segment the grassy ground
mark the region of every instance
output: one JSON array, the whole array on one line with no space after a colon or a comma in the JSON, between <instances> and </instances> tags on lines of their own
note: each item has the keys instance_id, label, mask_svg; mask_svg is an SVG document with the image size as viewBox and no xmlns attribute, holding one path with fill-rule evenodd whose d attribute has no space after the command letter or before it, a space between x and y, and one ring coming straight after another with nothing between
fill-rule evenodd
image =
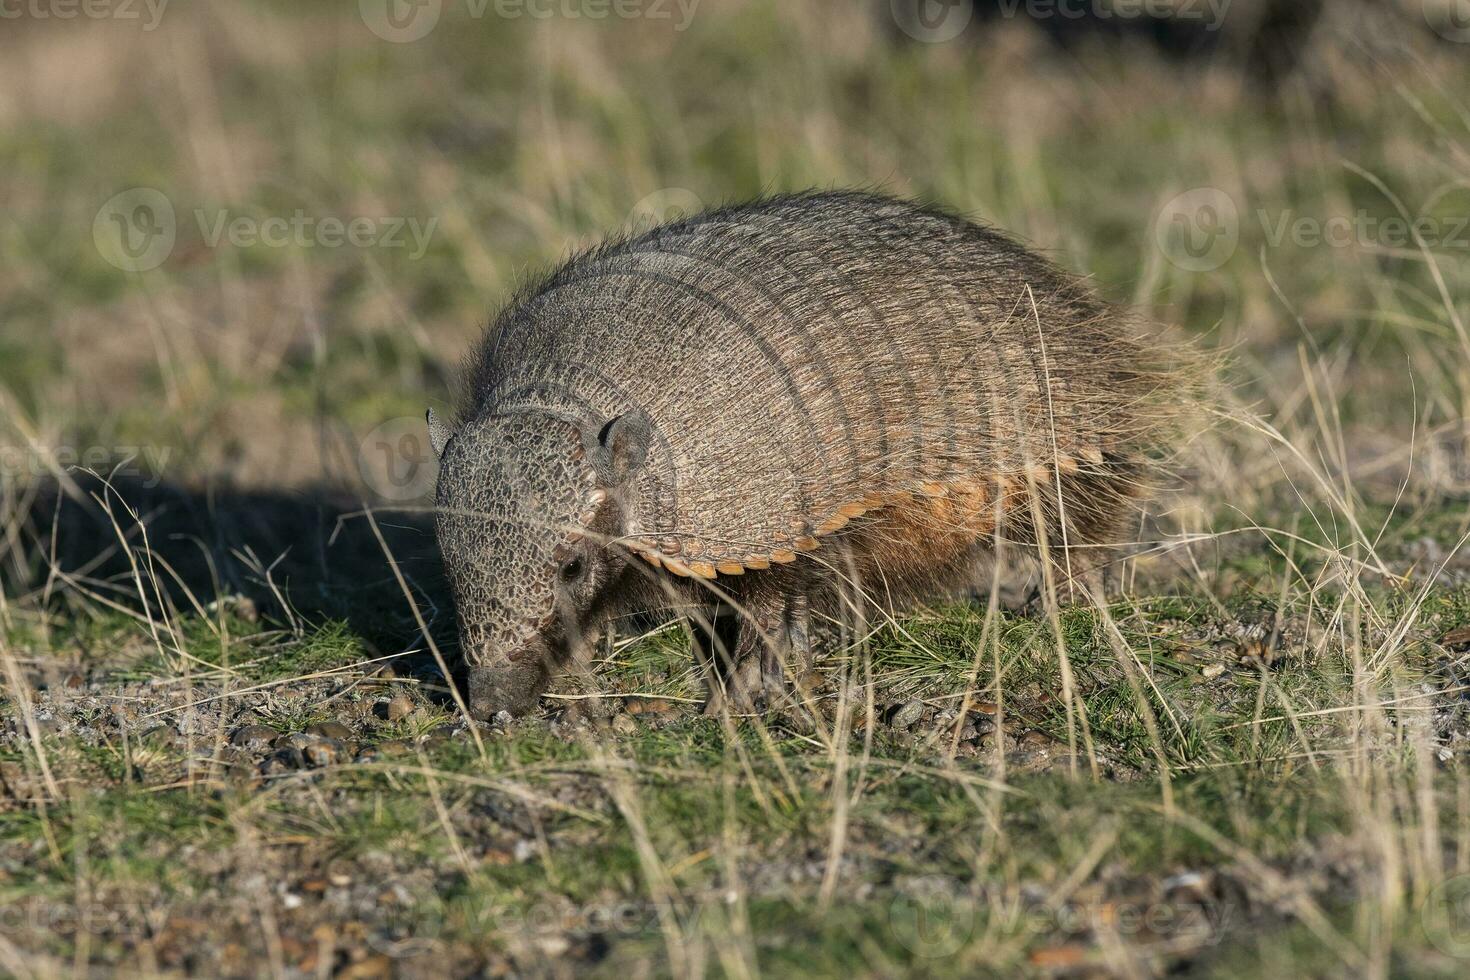
<instances>
[{"instance_id":1,"label":"grassy ground","mask_svg":"<svg viewBox=\"0 0 1470 980\"><path fill-rule=\"evenodd\" d=\"M1459 976L1470 958L1470 578L1467 444L1470 118L1460 45L1407 20L1336 6L1294 78L1270 89L1243 83L1229 64L1165 61L1145 47L1052 49L1018 23L936 44L895 38L871 4L700 4L690 19L501 16L454 2L423 39L384 41L371 5L178 4L158 20L20 18L0 36L0 577L0 972L328 976L548 974ZM807 186L868 186L944 202L1014 231L1095 280L1099 291L1228 355L1205 430L1181 455L1178 490L1153 506L1114 603L1027 616L980 604L927 610L884 624L801 679L803 705L757 720L698 718L699 686L677 628L629 627L592 665L605 701L563 682L536 716L502 728L464 725L439 669L453 642L420 495L434 475L421 456L422 407L451 405L454 366L493 308L526 274L608 231L692 206Z\"/></svg>"}]
</instances>

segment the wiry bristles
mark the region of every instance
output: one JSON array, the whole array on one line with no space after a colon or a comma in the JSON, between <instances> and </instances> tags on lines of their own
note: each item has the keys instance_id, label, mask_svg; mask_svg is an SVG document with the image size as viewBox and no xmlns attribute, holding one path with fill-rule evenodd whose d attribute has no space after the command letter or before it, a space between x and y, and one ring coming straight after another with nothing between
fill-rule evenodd
<instances>
[{"instance_id":1,"label":"wiry bristles","mask_svg":"<svg viewBox=\"0 0 1470 980\"><path fill-rule=\"evenodd\" d=\"M1058 567L1061 582L1085 573L1122 539L1138 500L1164 481L1162 465L1188 408L1190 357L1143 335L1127 315L1097 300L1085 285L999 233L941 211L856 192L785 196L699 215L578 255L506 309L486 341L473 373L473 398L440 484L441 498L482 493L501 512L549 507L552 518L596 528L661 582L608 586L597 597L565 598L548 557L566 533L540 540L502 520L476 555L445 547L452 580L475 583L484 607L519 622L498 624L489 633L521 647L536 640L526 629L556 603L617 609L660 604L671 583L688 595L725 579L748 601L761 596L768 622L785 621L777 606L813 592L833 597L830 568L874 584L894 603L971 583L977 563L999 542L1017 546ZM568 474L594 481L585 508L563 512ZM470 453L504 476L487 486L479 471L460 462ZM479 444L514 431L515 445Z\"/></svg>"}]
</instances>

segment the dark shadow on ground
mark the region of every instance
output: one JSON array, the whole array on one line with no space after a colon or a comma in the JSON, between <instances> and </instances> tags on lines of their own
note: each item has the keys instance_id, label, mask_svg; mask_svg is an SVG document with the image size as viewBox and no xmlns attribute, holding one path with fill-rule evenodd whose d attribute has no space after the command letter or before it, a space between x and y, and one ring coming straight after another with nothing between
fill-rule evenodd
<instances>
[{"instance_id":1,"label":"dark shadow on ground","mask_svg":"<svg viewBox=\"0 0 1470 980\"><path fill-rule=\"evenodd\" d=\"M263 619L281 626L339 620L383 653L425 645L409 600L387 556L391 553L423 617L447 657L452 655L454 627L429 511L373 510L370 521L361 500L327 487L288 491L188 488L138 477L101 478L74 472L65 478L35 481L0 498L0 586L13 601L24 596L63 613L69 604L95 602L97 595L134 609L156 601L153 580L176 610L193 609L185 590L205 607L222 598L247 597ZM137 563L144 581L141 597L133 564Z\"/></svg>"}]
</instances>

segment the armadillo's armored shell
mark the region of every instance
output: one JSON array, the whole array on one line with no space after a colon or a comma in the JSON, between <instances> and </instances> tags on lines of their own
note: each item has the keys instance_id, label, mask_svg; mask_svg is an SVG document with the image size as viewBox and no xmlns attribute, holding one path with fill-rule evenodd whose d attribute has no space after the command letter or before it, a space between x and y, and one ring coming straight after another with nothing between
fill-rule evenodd
<instances>
[{"instance_id":1,"label":"armadillo's armored shell","mask_svg":"<svg viewBox=\"0 0 1470 980\"><path fill-rule=\"evenodd\" d=\"M950 216L862 194L800 195L704 215L577 257L506 313L488 341L476 381L476 415L529 404L603 420L641 406L656 423L655 443L640 478L629 546L680 574L730 574L792 560L856 516L918 495L945 499L956 521L995 511L997 498L1060 474L1097 469L1140 452L1147 439L1150 377L1118 319L1056 269L998 234Z\"/></svg>"}]
</instances>

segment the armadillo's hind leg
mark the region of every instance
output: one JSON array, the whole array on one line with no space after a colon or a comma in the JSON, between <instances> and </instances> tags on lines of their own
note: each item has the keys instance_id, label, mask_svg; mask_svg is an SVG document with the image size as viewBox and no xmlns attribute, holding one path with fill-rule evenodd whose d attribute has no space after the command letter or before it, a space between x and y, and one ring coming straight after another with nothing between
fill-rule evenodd
<instances>
[{"instance_id":1,"label":"armadillo's hind leg","mask_svg":"<svg viewBox=\"0 0 1470 980\"><path fill-rule=\"evenodd\" d=\"M785 612L785 645L793 663L801 669L810 669L813 661L813 621L808 597L802 593L788 599ZM774 664L775 680L784 687L785 683L783 665L777 660ZM772 671L766 670L765 674L769 677Z\"/></svg>"},{"instance_id":2,"label":"armadillo's hind leg","mask_svg":"<svg viewBox=\"0 0 1470 980\"><path fill-rule=\"evenodd\" d=\"M818 645L831 637L817 635L818 624L813 616L811 600L806 594L796 593L786 598L781 631L763 650L760 681L767 705L781 705L792 706L802 699L791 697L795 688L792 678L813 668Z\"/></svg>"}]
</instances>

